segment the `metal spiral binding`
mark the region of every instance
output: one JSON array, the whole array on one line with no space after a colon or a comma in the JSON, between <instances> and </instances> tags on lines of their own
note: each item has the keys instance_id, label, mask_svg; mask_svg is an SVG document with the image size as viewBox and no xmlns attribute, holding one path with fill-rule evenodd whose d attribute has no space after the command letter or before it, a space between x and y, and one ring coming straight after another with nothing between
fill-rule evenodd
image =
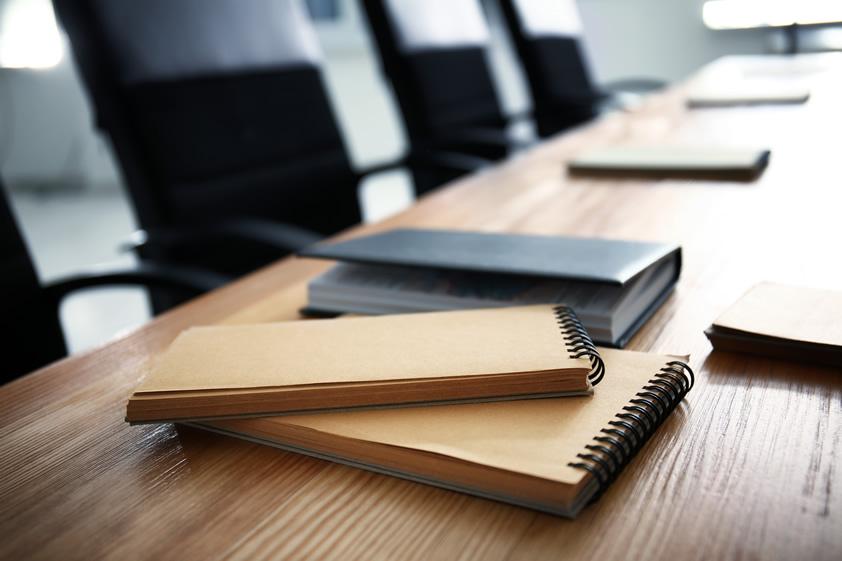
<instances>
[{"instance_id":1,"label":"metal spiral binding","mask_svg":"<svg viewBox=\"0 0 842 561\"><path fill-rule=\"evenodd\" d=\"M658 427L677 406L694 385L695 379L692 369L685 363L678 361L673 361L666 364L635 396L614 419L608 422L608 427L601 429L600 434L592 438L593 442L585 446L586 451L576 455L582 461L570 462L568 466L586 470L596 478L599 488L592 501L596 501L621 471L649 439Z\"/></svg>"},{"instance_id":2,"label":"metal spiral binding","mask_svg":"<svg viewBox=\"0 0 842 561\"><path fill-rule=\"evenodd\" d=\"M573 310L566 306L558 306L554 308L555 315L569 353L569 358L579 358L586 357L590 360L592 368L588 377L592 385L596 385L603 379L605 371L604 363L590 336Z\"/></svg>"}]
</instances>

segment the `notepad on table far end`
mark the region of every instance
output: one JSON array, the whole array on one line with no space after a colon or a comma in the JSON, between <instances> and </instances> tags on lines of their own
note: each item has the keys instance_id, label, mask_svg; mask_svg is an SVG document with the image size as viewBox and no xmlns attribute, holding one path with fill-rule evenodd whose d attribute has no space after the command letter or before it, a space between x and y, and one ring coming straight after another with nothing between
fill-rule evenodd
<instances>
[{"instance_id":1,"label":"notepad on table far end","mask_svg":"<svg viewBox=\"0 0 842 561\"><path fill-rule=\"evenodd\" d=\"M620 178L625 177L678 177L696 179L749 180L758 176L768 164L770 150L753 148L698 146L672 145L661 146L617 146L595 149L579 155L568 164L570 172L577 175L590 175Z\"/></svg>"},{"instance_id":2,"label":"notepad on table far end","mask_svg":"<svg viewBox=\"0 0 842 561\"><path fill-rule=\"evenodd\" d=\"M765 282L753 287L718 318L705 333L717 350L742 352L775 358L842 366L842 291L797 287Z\"/></svg>"},{"instance_id":3,"label":"notepad on table far end","mask_svg":"<svg viewBox=\"0 0 842 561\"><path fill-rule=\"evenodd\" d=\"M132 423L282 414L293 412L426 403L588 394L603 374L602 361L572 310L562 306L539 305L508 308L287 322L255 325L198 327L182 332L128 401L126 420Z\"/></svg>"},{"instance_id":4,"label":"notepad on table far end","mask_svg":"<svg viewBox=\"0 0 842 561\"><path fill-rule=\"evenodd\" d=\"M723 107L750 105L803 104L810 98L810 91L802 87L771 87L767 86L763 87L743 87L719 89L710 88L700 89L690 92L686 100L687 105L692 108Z\"/></svg>"}]
</instances>

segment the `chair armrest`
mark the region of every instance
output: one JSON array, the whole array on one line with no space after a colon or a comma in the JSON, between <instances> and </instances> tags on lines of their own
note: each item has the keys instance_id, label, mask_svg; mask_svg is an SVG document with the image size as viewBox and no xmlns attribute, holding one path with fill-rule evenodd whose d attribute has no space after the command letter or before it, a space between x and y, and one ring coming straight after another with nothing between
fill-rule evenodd
<instances>
[{"instance_id":1,"label":"chair armrest","mask_svg":"<svg viewBox=\"0 0 842 561\"><path fill-rule=\"evenodd\" d=\"M358 181L370 175L396 170L406 166L406 158L403 157L396 160L368 165L363 169L355 169L354 172L356 173Z\"/></svg>"},{"instance_id":2,"label":"chair armrest","mask_svg":"<svg viewBox=\"0 0 842 561\"><path fill-rule=\"evenodd\" d=\"M254 218L240 218L212 224L205 224L187 227L165 227L135 232L123 248L135 251L145 247L162 247L173 248L208 245L223 239L267 246L285 253L293 253L321 240L323 236L311 231L293 225Z\"/></svg>"},{"instance_id":3,"label":"chair armrest","mask_svg":"<svg viewBox=\"0 0 842 561\"><path fill-rule=\"evenodd\" d=\"M629 110L639 104L647 94L666 87L667 83L660 80L645 78L628 78L615 81L602 85L602 89L596 102L596 106L600 112L615 110Z\"/></svg>"},{"instance_id":4,"label":"chair armrest","mask_svg":"<svg viewBox=\"0 0 842 561\"><path fill-rule=\"evenodd\" d=\"M449 130L446 134L441 136L438 140L443 144L455 143L478 144L497 148L510 149L522 148L530 144L513 138L506 132L498 129L490 128L466 128L460 129Z\"/></svg>"},{"instance_id":5,"label":"chair armrest","mask_svg":"<svg viewBox=\"0 0 842 561\"><path fill-rule=\"evenodd\" d=\"M355 171L360 179L376 174L406 167L417 167L450 171L466 174L478 172L493 166L493 162L483 158L466 154L448 151L433 149L416 148L408 155L394 161L380 164L375 164L364 169Z\"/></svg>"},{"instance_id":6,"label":"chair armrest","mask_svg":"<svg viewBox=\"0 0 842 561\"><path fill-rule=\"evenodd\" d=\"M610 94L621 92L643 94L652 92L666 87L669 84L663 80L641 77L630 77L609 82L600 86L602 90Z\"/></svg>"},{"instance_id":7,"label":"chair armrest","mask_svg":"<svg viewBox=\"0 0 842 561\"><path fill-rule=\"evenodd\" d=\"M147 262L143 262L132 268L103 266L90 269L47 284L44 288L45 294L58 303L67 295L78 290L107 286L136 286L184 291L198 294L218 288L231 280L229 277L198 269Z\"/></svg>"},{"instance_id":8,"label":"chair armrest","mask_svg":"<svg viewBox=\"0 0 842 561\"><path fill-rule=\"evenodd\" d=\"M407 164L423 168L436 169L455 172L465 174L475 173L491 168L494 162L476 156L453 152L437 150L429 150L419 149L414 151L411 155L407 157Z\"/></svg>"}]
</instances>

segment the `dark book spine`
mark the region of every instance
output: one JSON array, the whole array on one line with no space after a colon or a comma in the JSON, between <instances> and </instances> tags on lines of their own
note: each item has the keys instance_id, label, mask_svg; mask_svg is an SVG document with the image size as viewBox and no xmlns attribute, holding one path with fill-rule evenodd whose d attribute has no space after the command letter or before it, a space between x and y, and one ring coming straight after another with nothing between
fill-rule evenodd
<instances>
[{"instance_id":1,"label":"dark book spine","mask_svg":"<svg viewBox=\"0 0 842 561\"><path fill-rule=\"evenodd\" d=\"M579 461L569 462L569 466L585 470L592 474L598 483L599 489L591 501L596 501L623 469L651 437L657 429L682 400L694 385L694 373L688 365L679 361L673 361L666 364L635 396L608 424L585 448L585 452L577 454Z\"/></svg>"},{"instance_id":2,"label":"dark book spine","mask_svg":"<svg viewBox=\"0 0 842 561\"><path fill-rule=\"evenodd\" d=\"M573 310L566 306L556 306L554 310L557 321L562 333L570 358L586 358L590 360L592 369L588 377L592 385L596 385L603 379L605 371L604 363L595 345L587 331Z\"/></svg>"}]
</instances>

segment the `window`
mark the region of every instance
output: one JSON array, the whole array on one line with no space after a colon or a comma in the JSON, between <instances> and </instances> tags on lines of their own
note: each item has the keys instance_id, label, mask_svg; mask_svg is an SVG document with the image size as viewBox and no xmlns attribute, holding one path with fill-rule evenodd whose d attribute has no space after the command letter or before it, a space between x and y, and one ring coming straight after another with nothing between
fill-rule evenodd
<instances>
[{"instance_id":1,"label":"window","mask_svg":"<svg viewBox=\"0 0 842 561\"><path fill-rule=\"evenodd\" d=\"M8 0L0 4L0 68L49 68L58 64L63 54L62 40L58 30L51 2L47 0Z\"/></svg>"},{"instance_id":2,"label":"window","mask_svg":"<svg viewBox=\"0 0 842 561\"><path fill-rule=\"evenodd\" d=\"M796 25L809 25L842 22L842 2L835 0L710 0L703 5L703 19L706 26L712 29L742 29L764 27L782 27Z\"/></svg>"}]
</instances>

